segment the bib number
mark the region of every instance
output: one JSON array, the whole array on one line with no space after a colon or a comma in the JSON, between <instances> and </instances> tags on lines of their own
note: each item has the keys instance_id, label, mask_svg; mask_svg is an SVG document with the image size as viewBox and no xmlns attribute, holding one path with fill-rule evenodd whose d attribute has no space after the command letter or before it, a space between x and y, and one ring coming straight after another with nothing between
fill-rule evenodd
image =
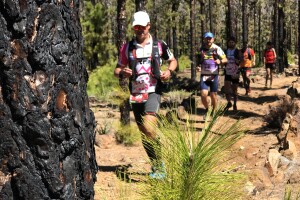
<instances>
[{"instance_id":1,"label":"bib number","mask_svg":"<svg viewBox=\"0 0 300 200\"><path fill-rule=\"evenodd\" d=\"M143 93L139 94L131 94L130 97L130 103L143 103L147 102L148 98L148 93Z\"/></svg>"},{"instance_id":2,"label":"bib number","mask_svg":"<svg viewBox=\"0 0 300 200\"><path fill-rule=\"evenodd\" d=\"M203 81L214 81L215 76L211 75L206 76L208 75L203 75L202 78Z\"/></svg>"}]
</instances>

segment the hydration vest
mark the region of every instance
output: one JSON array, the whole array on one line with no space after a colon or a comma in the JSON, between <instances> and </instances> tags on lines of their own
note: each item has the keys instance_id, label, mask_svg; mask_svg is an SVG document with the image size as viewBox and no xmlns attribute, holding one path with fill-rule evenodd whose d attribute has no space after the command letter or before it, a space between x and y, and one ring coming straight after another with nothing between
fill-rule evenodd
<instances>
[{"instance_id":1,"label":"hydration vest","mask_svg":"<svg viewBox=\"0 0 300 200\"><path fill-rule=\"evenodd\" d=\"M264 55L266 62L267 63L275 63L275 53L273 49L274 48L269 48L271 49L266 49Z\"/></svg>"},{"instance_id":2,"label":"hydration vest","mask_svg":"<svg viewBox=\"0 0 300 200\"><path fill-rule=\"evenodd\" d=\"M218 74L219 73L218 66L214 61L218 59L219 57L217 53L217 49L216 48L210 49L206 49L202 47L200 50L199 57L199 63L202 65L201 74L206 75L214 74ZM211 58L206 59L205 56L207 51L211 51L212 53Z\"/></svg>"},{"instance_id":3,"label":"hydration vest","mask_svg":"<svg viewBox=\"0 0 300 200\"><path fill-rule=\"evenodd\" d=\"M161 60L160 57L158 43L159 42L158 40L153 38L152 47L152 52L150 57L151 61L151 69L150 76L154 77L157 81L157 86L156 84L157 89L161 84L162 83L160 79L160 65L161 67L160 60ZM134 44L134 39L130 41L128 45L128 56L129 66L132 71L132 75L130 78L129 85L130 93L132 89L132 80L136 80L137 76L139 75L136 70L137 63L139 62L137 57L136 54L136 47Z\"/></svg>"}]
</instances>

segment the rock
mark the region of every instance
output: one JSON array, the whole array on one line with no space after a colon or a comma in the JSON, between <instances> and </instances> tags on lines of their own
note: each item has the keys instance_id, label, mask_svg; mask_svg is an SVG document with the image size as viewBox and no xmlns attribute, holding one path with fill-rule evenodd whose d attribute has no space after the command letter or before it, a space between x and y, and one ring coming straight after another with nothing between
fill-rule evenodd
<instances>
[{"instance_id":1,"label":"rock","mask_svg":"<svg viewBox=\"0 0 300 200\"><path fill-rule=\"evenodd\" d=\"M177 113L179 118L182 119L186 119L187 115L187 113L184 106L179 106L177 109Z\"/></svg>"},{"instance_id":2,"label":"rock","mask_svg":"<svg viewBox=\"0 0 300 200\"><path fill-rule=\"evenodd\" d=\"M249 195L255 195L256 192L255 191L256 187L254 186L252 182L248 181L245 185L244 190L245 188L245 192Z\"/></svg>"},{"instance_id":3,"label":"rock","mask_svg":"<svg viewBox=\"0 0 300 200\"><path fill-rule=\"evenodd\" d=\"M293 152L290 150L289 149L281 151L282 155L290 160L293 160L294 158Z\"/></svg>"},{"instance_id":4,"label":"rock","mask_svg":"<svg viewBox=\"0 0 300 200\"><path fill-rule=\"evenodd\" d=\"M287 171L286 169L285 176L286 183L300 183L300 167L298 163L296 162L291 162L290 166L289 167Z\"/></svg>"},{"instance_id":5,"label":"rock","mask_svg":"<svg viewBox=\"0 0 300 200\"><path fill-rule=\"evenodd\" d=\"M293 82L291 87L289 88L288 89L287 94L291 96L291 98L300 97L300 78L297 79L297 80Z\"/></svg>"},{"instance_id":6,"label":"rock","mask_svg":"<svg viewBox=\"0 0 300 200\"><path fill-rule=\"evenodd\" d=\"M279 134L277 136L278 141L280 145L280 149L283 150L288 149L287 134L289 129L289 125L292 118L293 118L291 114L287 113L285 118L282 123L281 130Z\"/></svg>"},{"instance_id":7,"label":"rock","mask_svg":"<svg viewBox=\"0 0 300 200\"><path fill-rule=\"evenodd\" d=\"M300 169L299 168L293 172L290 177L288 181L289 185L290 184L300 183Z\"/></svg>"},{"instance_id":8,"label":"rock","mask_svg":"<svg viewBox=\"0 0 300 200\"><path fill-rule=\"evenodd\" d=\"M278 166L280 161L281 154L275 149L270 149L268 155L268 161L270 165L270 166L272 169L272 173L275 174L277 173Z\"/></svg>"},{"instance_id":9,"label":"rock","mask_svg":"<svg viewBox=\"0 0 300 200\"><path fill-rule=\"evenodd\" d=\"M259 168L257 168L253 170L252 176L256 178L258 180L266 187L273 187L273 184L270 178L269 173L267 168L263 167Z\"/></svg>"},{"instance_id":10,"label":"rock","mask_svg":"<svg viewBox=\"0 0 300 200\"><path fill-rule=\"evenodd\" d=\"M298 154L297 151L296 145L290 140L288 140L288 143L289 149L287 149L291 151L293 155L293 159L296 159Z\"/></svg>"},{"instance_id":11,"label":"rock","mask_svg":"<svg viewBox=\"0 0 300 200\"><path fill-rule=\"evenodd\" d=\"M283 156L280 156L279 161L278 168L280 168L280 170L284 170L288 168L288 167L291 162L289 159Z\"/></svg>"}]
</instances>

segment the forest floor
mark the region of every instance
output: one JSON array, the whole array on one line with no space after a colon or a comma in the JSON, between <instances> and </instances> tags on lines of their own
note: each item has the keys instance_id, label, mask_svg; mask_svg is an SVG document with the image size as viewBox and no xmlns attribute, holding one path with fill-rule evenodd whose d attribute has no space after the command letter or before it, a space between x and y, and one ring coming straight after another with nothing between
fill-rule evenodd
<instances>
[{"instance_id":1,"label":"forest floor","mask_svg":"<svg viewBox=\"0 0 300 200\"><path fill-rule=\"evenodd\" d=\"M239 96L238 98L237 111L230 110L225 113L224 120L235 120L240 119L242 124L248 128L249 132L232 147L232 159L230 164L235 164L240 167L240 171L248 173L252 182L255 182L253 175L264 179L265 175L256 175L262 172L265 165L269 149L278 142L276 136L279 130L268 128L264 118L269 111L270 107L274 102L278 101L280 96L285 95L292 82L298 78L294 76L286 77L283 75L275 75L272 88L265 88L264 70L258 70L258 74L254 75L251 85L252 91L250 95L246 96L244 88L240 87L238 89ZM106 134L97 134L95 147L98 167L97 180L94 187L95 191L95 200L139 199L139 195L136 191L140 182L133 177L131 181L125 181L117 175L117 171L126 168L128 170L137 174L146 174L150 169L149 161L140 141L132 146L127 146L117 143L113 128ZM247 195L247 199L260 199L277 200L282 199L284 193L285 187L277 186L269 180L261 180L261 186L256 184L256 193L251 192ZM119 120L120 114L118 108L113 108L101 103L91 103L91 107L94 112L96 119L98 125ZM221 94L218 97L220 103L226 103L225 95ZM202 118L201 109L204 113L203 104L198 104L200 112L196 117ZM133 116L131 112L131 120L134 125L135 122Z\"/></svg>"}]
</instances>

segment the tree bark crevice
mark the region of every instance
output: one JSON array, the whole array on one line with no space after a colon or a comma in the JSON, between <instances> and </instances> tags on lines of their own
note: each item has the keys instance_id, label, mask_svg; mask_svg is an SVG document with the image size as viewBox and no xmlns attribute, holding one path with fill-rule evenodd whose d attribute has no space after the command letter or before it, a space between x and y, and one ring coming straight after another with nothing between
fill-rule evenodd
<instances>
[{"instance_id":1,"label":"tree bark crevice","mask_svg":"<svg viewBox=\"0 0 300 200\"><path fill-rule=\"evenodd\" d=\"M94 193L93 185L96 180L97 166L94 147L95 129L96 125L94 115L90 109L86 90L88 77L83 58L83 42L80 23L78 14L79 10L79 1L74 1L58 5L43 2L19 1L2 2L0 4L0 88L0 155L1 159L0 168L0 199L26 199L30 200L51 199L93 199Z\"/></svg>"}]
</instances>

